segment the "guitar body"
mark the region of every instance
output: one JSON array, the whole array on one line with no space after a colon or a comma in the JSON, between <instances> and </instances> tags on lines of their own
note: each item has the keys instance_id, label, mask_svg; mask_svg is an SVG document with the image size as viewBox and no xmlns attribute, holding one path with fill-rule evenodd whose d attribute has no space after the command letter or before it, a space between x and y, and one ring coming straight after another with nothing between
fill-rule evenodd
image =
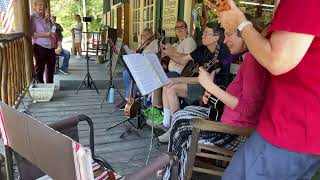
<instances>
[{"instance_id":1,"label":"guitar body","mask_svg":"<svg viewBox=\"0 0 320 180\"><path fill-rule=\"evenodd\" d=\"M138 112L139 104L134 98L133 95L134 82L135 81L131 80L130 89L130 93L128 101L126 105L125 106L124 112L127 117L132 118L136 116Z\"/></svg>"},{"instance_id":2,"label":"guitar body","mask_svg":"<svg viewBox=\"0 0 320 180\"><path fill-rule=\"evenodd\" d=\"M224 107L224 103L217 98L215 96L211 95L208 100L208 104L210 109L209 110L208 115L209 119L216 121L220 121L221 117L223 113ZM219 86L220 88L225 90L226 88L223 86Z\"/></svg>"},{"instance_id":3,"label":"guitar body","mask_svg":"<svg viewBox=\"0 0 320 180\"><path fill-rule=\"evenodd\" d=\"M199 64L194 62L194 60L193 62L192 60L188 62L183 69L181 73L181 76L184 77L194 77L198 75L199 70L198 70L199 68Z\"/></svg>"},{"instance_id":4,"label":"guitar body","mask_svg":"<svg viewBox=\"0 0 320 180\"><path fill-rule=\"evenodd\" d=\"M165 72L166 72L170 71L168 69L170 58L169 56L164 56L166 57L161 57L160 62L160 63L163 68Z\"/></svg>"},{"instance_id":5,"label":"guitar body","mask_svg":"<svg viewBox=\"0 0 320 180\"><path fill-rule=\"evenodd\" d=\"M209 98L208 104L210 108L208 114L209 119L213 120L214 121L220 121L223 111L224 107L224 105L220 100L215 97L216 96L211 95Z\"/></svg>"},{"instance_id":6,"label":"guitar body","mask_svg":"<svg viewBox=\"0 0 320 180\"><path fill-rule=\"evenodd\" d=\"M138 112L139 105L137 101L133 100L135 99L130 97L126 105L125 106L124 111L126 116L130 118L132 118L136 116Z\"/></svg>"}]
</instances>

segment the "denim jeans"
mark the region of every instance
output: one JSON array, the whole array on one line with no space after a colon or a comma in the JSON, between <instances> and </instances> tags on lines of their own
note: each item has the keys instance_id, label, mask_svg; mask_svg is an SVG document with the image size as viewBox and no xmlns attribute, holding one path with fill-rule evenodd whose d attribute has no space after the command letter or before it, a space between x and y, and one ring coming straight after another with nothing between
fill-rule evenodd
<instances>
[{"instance_id":1,"label":"denim jeans","mask_svg":"<svg viewBox=\"0 0 320 180\"><path fill-rule=\"evenodd\" d=\"M123 80L125 87L125 98L128 98L130 94L130 88L131 78L129 72L126 70L124 70L123 73ZM134 98L137 92L137 88L135 84L134 86L133 90L133 94Z\"/></svg>"},{"instance_id":2,"label":"denim jeans","mask_svg":"<svg viewBox=\"0 0 320 180\"><path fill-rule=\"evenodd\" d=\"M63 71L67 72L68 70L70 56L70 52L64 49L62 49L60 56L64 57L63 58L63 63L60 69Z\"/></svg>"},{"instance_id":3,"label":"denim jeans","mask_svg":"<svg viewBox=\"0 0 320 180\"><path fill-rule=\"evenodd\" d=\"M305 154L286 150L275 146L267 142L259 133L255 132L251 136L236 152L233 156L232 160L227 168L224 173L222 180L310 180L315 173L320 167L320 156L318 155Z\"/></svg>"}]
</instances>

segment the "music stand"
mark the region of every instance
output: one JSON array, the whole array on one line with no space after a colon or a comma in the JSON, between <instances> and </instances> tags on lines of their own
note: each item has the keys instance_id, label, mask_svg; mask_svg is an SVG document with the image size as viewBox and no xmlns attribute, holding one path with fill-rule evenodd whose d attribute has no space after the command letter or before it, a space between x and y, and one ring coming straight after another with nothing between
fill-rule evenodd
<instances>
[{"instance_id":1,"label":"music stand","mask_svg":"<svg viewBox=\"0 0 320 180\"><path fill-rule=\"evenodd\" d=\"M86 68L87 72L83 80L79 86L76 93L77 95L79 91L84 84L86 88L90 88L91 89L93 84L93 86L98 94L100 95L100 94L93 80L89 71L89 60L90 58L88 54L88 47L89 43L87 39L86 40L86 47L87 45L86 52ZM85 21L86 25L86 33L88 33L88 22L91 22L91 18L85 17L82 19Z\"/></svg>"},{"instance_id":2,"label":"music stand","mask_svg":"<svg viewBox=\"0 0 320 180\"><path fill-rule=\"evenodd\" d=\"M108 83L107 84L107 90L105 95L101 103L100 107L101 109L106 99L108 98L109 94L111 88L113 88L117 91L121 98L125 100L125 99L122 95L119 90L116 86L113 80L113 67L112 54L117 54L119 55L118 58L120 57L121 53L120 54L121 50L120 48L120 52L118 52L112 40L109 37L107 42L109 47L110 47L109 58L110 58L109 63L109 76L110 78ZM122 48L122 45L121 46Z\"/></svg>"},{"instance_id":3,"label":"music stand","mask_svg":"<svg viewBox=\"0 0 320 180\"><path fill-rule=\"evenodd\" d=\"M144 123L143 124L144 116L142 113L142 112L141 94L142 93L138 93L138 112L136 116L127 118L127 119L111 126L105 130L108 131L118 126L127 122L129 122L131 125L127 130L120 135L120 138L122 138L127 134L135 133L136 135L140 137L139 133L138 132L133 130L132 127L133 127L138 130L141 130L146 124L146 122ZM126 64L125 65L125 69L128 71L131 78L134 82L135 84L135 81L131 73ZM137 125L136 125L130 120L137 117Z\"/></svg>"}]
</instances>

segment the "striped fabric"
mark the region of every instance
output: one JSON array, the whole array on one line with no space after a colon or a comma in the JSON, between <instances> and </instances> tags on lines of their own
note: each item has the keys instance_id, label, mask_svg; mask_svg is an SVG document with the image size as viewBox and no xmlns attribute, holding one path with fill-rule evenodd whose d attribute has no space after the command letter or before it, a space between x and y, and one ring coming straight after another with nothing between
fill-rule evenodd
<instances>
[{"instance_id":1,"label":"striped fabric","mask_svg":"<svg viewBox=\"0 0 320 180\"><path fill-rule=\"evenodd\" d=\"M194 118L202 118L206 119L208 115L209 108L197 106L188 106L182 110L176 112L172 117L173 121L172 130L170 135L170 139L168 147L168 151L173 153L179 158L178 173L178 179L181 180L183 179L185 172L186 161L188 157L187 156L191 141L192 129L191 122L190 120ZM238 136L229 134L210 131L204 131L200 130L199 143L204 144L212 145L226 148L235 152L241 144L245 141L245 137ZM166 167L165 173L162 180L169 180L171 176L171 164Z\"/></svg>"},{"instance_id":2,"label":"striped fabric","mask_svg":"<svg viewBox=\"0 0 320 180\"><path fill-rule=\"evenodd\" d=\"M103 167L99 164L95 162L94 161L92 165L93 167L94 179L97 180L120 180L123 178L120 175L112 171L107 169L104 167Z\"/></svg>"},{"instance_id":3,"label":"striped fabric","mask_svg":"<svg viewBox=\"0 0 320 180\"><path fill-rule=\"evenodd\" d=\"M13 7L13 0L0 0L0 16L2 23L2 33L8 33L13 31L14 18Z\"/></svg>"}]
</instances>

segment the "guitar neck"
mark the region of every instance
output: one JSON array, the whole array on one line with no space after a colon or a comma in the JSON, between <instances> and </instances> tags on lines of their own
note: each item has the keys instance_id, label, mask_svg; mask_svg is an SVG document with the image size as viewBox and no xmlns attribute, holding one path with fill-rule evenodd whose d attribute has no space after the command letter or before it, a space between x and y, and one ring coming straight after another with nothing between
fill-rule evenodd
<instances>
[{"instance_id":1,"label":"guitar neck","mask_svg":"<svg viewBox=\"0 0 320 180\"><path fill-rule=\"evenodd\" d=\"M129 99L134 98L133 96L134 82L135 81L131 80L130 85L130 90Z\"/></svg>"}]
</instances>

